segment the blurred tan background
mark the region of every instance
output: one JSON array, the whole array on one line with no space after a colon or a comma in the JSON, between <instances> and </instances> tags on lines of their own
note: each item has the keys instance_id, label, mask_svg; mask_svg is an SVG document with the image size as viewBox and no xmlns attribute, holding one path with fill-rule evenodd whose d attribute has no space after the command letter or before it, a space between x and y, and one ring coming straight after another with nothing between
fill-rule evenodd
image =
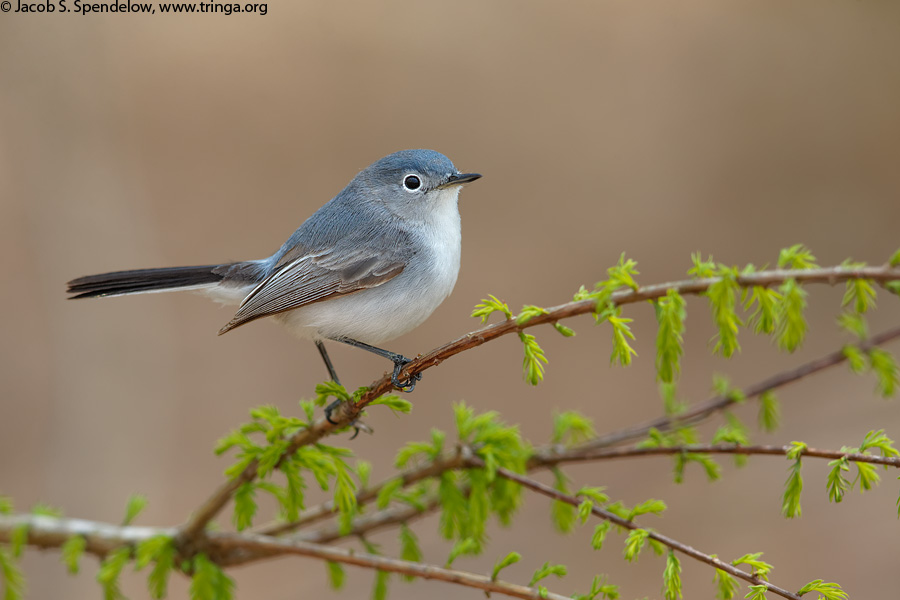
<instances>
[{"instance_id":1,"label":"blurred tan background","mask_svg":"<svg viewBox=\"0 0 900 600\"><path fill-rule=\"evenodd\" d=\"M228 460L212 456L215 439L246 418L249 407L268 402L290 413L326 374L314 347L262 321L218 339L215 333L233 312L188 293L67 303L63 284L75 276L128 268L198 264L268 256L306 218L371 161L397 149L427 147L446 153L459 168L486 174L460 196L464 233L462 270L454 293L424 326L388 346L412 356L477 327L468 312L489 292L512 304L565 302L579 286L601 279L622 250L639 261L644 284L682 278L698 249L728 264L773 263L779 248L802 241L827 265L852 258L881 264L900 244L900 4L883 0L690 2L518 2L270 3L267 16L0 15L0 255L4 259L0 352L0 492L13 496L20 509L42 500L73 516L117 522L130 493L145 492L151 502L140 523L176 525L219 483ZM660 496L671 505L664 518L646 523L706 552L730 559L757 550L776 566L772 581L794 590L815 577L839 582L856 598L889 597L900 583L896 474L886 472L882 488L835 505L826 502L824 462L806 461L802 519L787 522L779 516L787 462L763 456L740 471L724 460L725 480L711 485L693 468L685 485L672 484L668 458L589 465L571 469L576 485L602 485L626 503ZM404 440L425 439L431 426L451 430L453 401L499 411L537 444L548 438L554 409L581 409L605 432L660 414L653 374L654 319L650 307L631 306L640 358L631 369L609 368L609 332L586 317L571 321L579 336L565 341L550 329L535 331L550 357L546 381L534 390L521 381L521 345L512 336L462 355L428 372L413 395L414 413L398 419L384 410L369 411L375 436L335 440L375 462L375 480L390 475L392 457ZM570 565L569 577L549 584L562 594L588 590L593 574L610 572L626 598L660 596L663 562L648 551L636 565L622 562L620 536L599 553L589 550L590 526L566 538L552 533L547 500L531 496L513 529L491 529L492 543L485 557L460 559L456 566L482 573L513 548L525 557L504 576L522 583L546 560ZM852 376L842 367L783 391L784 429L760 442L802 440L825 449L858 444L870 428L900 436L900 406L874 397L872 379ZM710 322L705 300L690 299L682 394L696 402L706 397L715 371L743 385L838 347L844 340L833 324L843 290L810 288L811 336L798 356L780 354L769 341L742 334L743 352L730 362L709 356ZM350 568L345 592L328 590L323 564L291 557L233 571L241 598L368 598L373 573ZM97 598L92 559L80 577L67 577L55 554L31 551L25 561L31 598ZM347 385L366 385L386 369L385 361L354 349L333 347L332 355ZM434 582L393 580L391 598L478 598L481 593ZM711 569L683 558L686 598L713 597ZM428 561L443 563L450 548L436 536L435 517L415 525ZM882 295L871 326L875 332L899 321L898 300ZM146 597L143 577L128 577L125 590L132 599ZM170 597L186 597L186 583L175 577ZM372 537L393 553L395 533ZM755 424L755 404L739 412Z\"/></svg>"}]
</instances>

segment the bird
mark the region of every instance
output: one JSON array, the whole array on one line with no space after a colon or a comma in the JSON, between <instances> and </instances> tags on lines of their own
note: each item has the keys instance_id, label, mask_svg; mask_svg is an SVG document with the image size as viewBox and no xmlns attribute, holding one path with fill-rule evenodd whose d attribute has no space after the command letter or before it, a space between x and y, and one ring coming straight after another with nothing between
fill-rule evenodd
<instances>
[{"instance_id":1,"label":"bird","mask_svg":"<svg viewBox=\"0 0 900 600\"><path fill-rule=\"evenodd\" d=\"M323 342L341 342L379 355L393 362L392 383L399 391L412 392L421 374L399 379L402 368L412 359L378 347L419 326L449 296L459 275L461 247L461 226L457 200L462 186L481 178L480 173L461 173L445 155L433 150L418 149L393 152L359 172L344 189L313 213L273 255L263 259L209 265L128 270L79 277L68 282L69 299L77 299L188 290L202 293L222 303L239 305L232 319L219 330L219 335L261 318L273 318L295 335L315 342L330 377L335 383L341 383Z\"/></svg>"}]
</instances>

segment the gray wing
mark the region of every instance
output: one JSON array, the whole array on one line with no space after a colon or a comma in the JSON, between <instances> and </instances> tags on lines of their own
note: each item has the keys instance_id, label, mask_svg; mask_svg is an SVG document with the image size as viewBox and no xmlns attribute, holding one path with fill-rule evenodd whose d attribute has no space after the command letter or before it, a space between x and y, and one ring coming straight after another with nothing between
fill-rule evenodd
<instances>
[{"instance_id":1,"label":"gray wing","mask_svg":"<svg viewBox=\"0 0 900 600\"><path fill-rule=\"evenodd\" d=\"M283 312L316 302L379 286L400 274L406 265L398 252L387 250L380 252L355 249L349 252L344 248L339 257L333 249L316 253L306 253L296 252L283 256L272 273L259 283L242 302L234 318L219 331L219 335L255 319Z\"/></svg>"}]
</instances>

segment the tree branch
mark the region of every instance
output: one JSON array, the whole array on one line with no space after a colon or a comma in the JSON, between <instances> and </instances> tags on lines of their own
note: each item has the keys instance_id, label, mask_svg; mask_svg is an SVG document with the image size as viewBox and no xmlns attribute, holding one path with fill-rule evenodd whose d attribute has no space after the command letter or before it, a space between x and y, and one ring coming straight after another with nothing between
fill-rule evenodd
<instances>
[{"instance_id":1,"label":"tree branch","mask_svg":"<svg viewBox=\"0 0 900 600\"><path fill-rule=\"evenodd\" d=\"M276 539L258 534L209 532L198 550L223 559L226 565L228 555L250 552L261 558L290 554L304 556L421 578L443 581L518 598L531 599L569 600L563 596L551 592L542 597L538 589L492 579L483 575L353 551L299 540ZM135 545L149 538L159 535L174 536L177 530L169 528L118 526L110 524L77 519L68 519L31 515L0 515L0 542L11 542L16 528L24 526L28 529L27 544L43 548L60 548L69 538L82 535L86 541L85 551L101 557L118 548Z\"/></svg>"},{"instance_id":2,"label":"tree branch","mask_svg":"<svg viewBox=\"0 0 900 600\"><path fill-rule=\"evenodd\" d=\"M493 581L487 576L424 564L406 561L296 540L283 540L257 534L239 534L219 533L211 535L210 540L219 548L226 551L232 548L254 551L262 555L271 556L290 554L309 556L324 560L348 564L421 578L438 580L498 593L513 597L538 600L543 597L552 600L571 600L566 597L551 593L541 596L538 589L499 581Z\"/></svg>"},{"instance_id":3,"label":"tree branch","mask_svg":"<svg viewBox=\"0 0 900 600\"><path fill-rule=\"evenodd\" d=\"M608 458L646 454L678 453L677 449L643 449L636 453L633 448L605 452L600 450L620 443L644 437L654 428L664 431L683 425L696 424L733 404L735 400L728 396L717 395L675 417L662 416L641 425L601 436L570 449L562 449L557 445L537 449L528 463L528 471L561 463L578 461L577 456L589 457ZM847 360L841 349L780 373L742 389L745 398L755 397L842 363ZM328 501L305 511L297 521L265 525L257 532L266 535L281 535L334 516L334 502ZM436 461L407 470L399 475L404 488L430 477L436 477L445 471L459 468L463 465L459 450ZM857 345L862 352L900 338L900 326L873 336ZM357 494L357 504L361 506L375 500L382 488L397 479L392 477ZM314 541L331 541L341 538L334 526L320 532ZM876 462L880 464L895 464L881 462L884 458L860 454L861 462ZM721 452L744 453L732 446L722 446ZM393 520L394 513L390 512L387 524L395 524L403 520ZM825 458L839 458L845 454L829 451L833 453ZM782 447L769 446L780 450L766 453L783 454ZM689 450L699 452L715 452L715 450Z\"/></svg>"},{"instance_id":4,"label":"tree branch","mask_svg":"<svg viewBox=\"0 0 900 600\"><path fill-rule=\"evenodd\" d=\"M800 600L800 596L767 581L761 579L717 558L699 551L678 541L654 531L648 531L648 537L655 540L676 551L728 573L753 585L765 585L768 590L785 598ZM558 501L577 507L582 503L577 498L561 492L540 482L499 467L496 472L498 476L508 479L536 492ZM644 529L632 521L627 520L611 512L595 506L590 512L595 515L616 525L630 530ZM484 462L474 456L471 461L476 465L484 466Z\"/></svg>"},{"instance_id":5,"label":"tree branch","mask_svg":"<svg viewBox=\"0 0 900 600\"><path fill-rule=\"evenodd\" d=\"M532 327L591 312L596 309L596 303L591 299L563 304L549 309L546 313L536 316L521 326L511 319L475 331L437 348L407 364L401 372L400 378L414 375L437 365L446 359L500 337ZM802 283L827 283L833 285L852 279L868 279L882 283L900 280L900 268L886 266L857 268L838 267L798 270L773 270L739 275L735 281L743 287L778 285L792 279ZM323 437L351 424L371 402L393 389L390 375L386 374L373 383L357 402L343 402L331 415L334 424L322 418L293 436L284 455L290 455L302 446L314 443ZM221 485L191 516L181 528L178 539L180 544L186 544L202 536L205 527L222 509L241 485L255 479L259 463L254 460L236 478ZM621 290L613 293L609 301L619 306L662 297L672 288L683 295L702 294L720 278L703 278L653 285L633 290ZM625 439L642 436L638 429L630 431ZM681 415L677 421L682 423L687 415Z\"/></svg>"},{"instance_id":6,"label":"tree branch","mask_svg":"<svg viewBox=\"0 0 900 600\"><path fill-rule=\"evenodd\" d=\"M541 466L549 466L563 464L622 458L691 453L750 455L776 455L785 456L792 450L792 446L764 445L744 446L724 444L697 444L666 447L654 447L648 448L630 447L603 449L576 449L558 454L555 458L546 460ZM837 459L846 458L850 461L883 465L900 468L900 458L880 456L854 452L846 452L805 448L799 454L803 456L827 459Z\"/></svg>"},{"instance_id":7,"label":"tree branch","mask_svg":"<svg viewBox=\"0 0 900 600\"><path fill-rule=\"evenodd\" d=\"M80 519L70 519L36 515L0 515L0 542L11 542L13 531L19 526L28 526L28 544L41 548L59 548L69 539L76 536L83 536L86 541L85 551L100 557L124 545L133 545L157 535L174 536L178 531L174 528L122 526Z\"/></svg>"},{"instance_id":8,"label":"tree branch","mask_svg":"<svg viewBox=\"0 0 900 600\"><path fill-rule=\"evenodd\" d=\"M676 416L663 416L636 426L597 437L584 445L584 447L597 448L607 447L645 437L653 429L667 431L680 426L696 424L709 416L734 404L736 400L726 395L717 395L699 404ZM846 361L847 357L841 349L792 369L784 371L743 389L744 398L749 399L795 382ZM855 346L864 351L900 338L900 326L873 336Z\"/></svg>"},{"instance_id":9,"label":"tree branch","mask_svg":"<svg viewBox=\"0 0 900 600\"><path fill-rule=\"evenodd\" d=\"M416 374L439 364L448 358L507 334L516 333L527 328L556 322L562 319L594 312L597 304L592 300L570 302L547 309L546 313L536 316L521 326L517 324L515 319L509 319L470 333L418 357L403 368L399 376L401 380L406 376ZM792 279L802 283L825 283L834 285L853 279L868 279L881 283L900 280L900 267L883 266L855 268L835 267L799 270L770 270L736 276L737 285L745 288L757 286L768 287L781 284ZM699 295L722 278L704 278L678 281L641 287L637 290L621 290L613 293L609 302L618 306L656 299L664 296L672 289L683 295ZM358 411L380 396L392 390L390 374L386 374L373 384L352 410Z\"/></svg>"}]
</instances>

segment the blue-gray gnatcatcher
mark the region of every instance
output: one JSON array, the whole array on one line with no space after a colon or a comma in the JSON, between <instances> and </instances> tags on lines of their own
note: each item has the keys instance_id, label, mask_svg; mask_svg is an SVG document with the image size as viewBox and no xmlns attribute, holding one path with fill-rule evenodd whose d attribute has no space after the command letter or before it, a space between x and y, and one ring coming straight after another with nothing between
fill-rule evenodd
<instances>
[{"instance_id":1,"label":"blue-gray gnatcatcher","mask_svg":"<svg viewBox=\"0 0 900 600\"><path fill-rule=\"evenodd\" d=\"M338 341L376 353L394 362L392 383L403 391L412 391L420 374L403 382L397 377L409 358L374 346L402 335L422 323L450 293L456 281L460 262L461 231L457 200L461 185L482 177L479 173L460 173L446 156L432 150L405 150L384 157L360 172L342 191L305 221L275 254L265 259L215 265L132 270L80 277L67 283L71 298L98 297L177 290L199 290L217 300L241 305L219 334L259 318L273 316L302 338L313 339L334 382L339 382L322 340Z\"/></svg>"}]
</instances>

